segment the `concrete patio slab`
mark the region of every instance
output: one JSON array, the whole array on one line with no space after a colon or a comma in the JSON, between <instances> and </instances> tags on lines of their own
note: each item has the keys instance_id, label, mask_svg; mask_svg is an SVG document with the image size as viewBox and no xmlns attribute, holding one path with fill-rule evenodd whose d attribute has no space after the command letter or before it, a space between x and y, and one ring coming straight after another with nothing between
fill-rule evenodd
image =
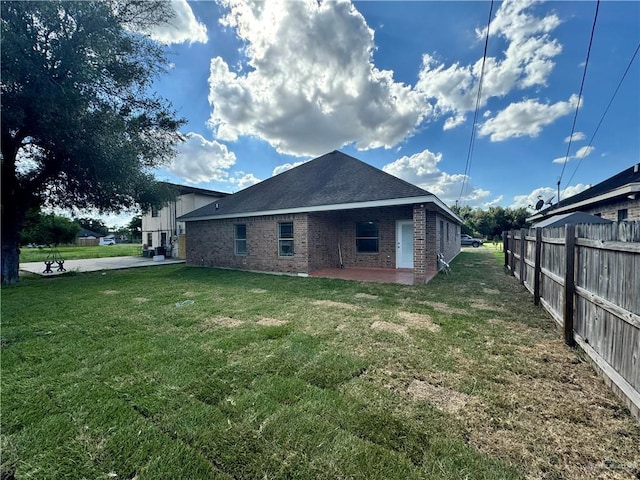
<instances>
[{"instance_id":1,"label":"concrete patio slab","mask_svg":"<svg viewBox=\"0 0 640 480\"><path fill-rule=\"evenodd\" d=\"M186 260L178 259L167 259L160 261L155 261L151 258L134 256L125 256L121 257L115 257L99 258L76 260L65 260L63 265L67 272L59 272L57 270L57 263L50 266L54 273L43 273L46 268L44 262L38 262L20 263L20 272L26 272L43 276L50 276L63 274L69 272L86 272L144 267L172 264L184 263Z\"/></svg>"}]
</instances>

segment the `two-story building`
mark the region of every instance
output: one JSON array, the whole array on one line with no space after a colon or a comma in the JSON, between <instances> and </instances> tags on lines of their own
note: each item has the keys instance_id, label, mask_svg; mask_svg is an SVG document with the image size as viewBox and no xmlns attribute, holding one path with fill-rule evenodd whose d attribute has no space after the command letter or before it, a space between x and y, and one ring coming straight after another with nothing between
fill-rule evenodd
<instances>
[{"instance_id":1,"label":"two-story building","mask_svg":"<svg viewBox=\"0 0 640 480\"><path fill-rule=\"evenodd\" d=\"M160 209L155 208L142 216L142 235L143 249L154 250L161 246L169 257L185 258L184 249L184 237L185 229L184 222L176 220L181 216L200 208L228 195L227 193L165 182L176 190L176 199Z\"/></svg>"}]
</instances>

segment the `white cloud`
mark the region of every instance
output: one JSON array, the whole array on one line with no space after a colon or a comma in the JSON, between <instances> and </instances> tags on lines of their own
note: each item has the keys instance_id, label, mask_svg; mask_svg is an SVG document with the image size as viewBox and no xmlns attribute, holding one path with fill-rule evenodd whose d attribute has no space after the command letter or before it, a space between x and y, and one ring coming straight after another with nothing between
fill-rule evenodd
<instances>
[{"instance_id":1,"label":"white cloud","mask_svg":"<svg viewBox=\"0 0 640 480\"><path fill-rule=\"evenodd\" d=\"M232 29L244 43L247 66L236 73L220 56L210 60L209 101L213 108L209 123L218 139L234 141L241 136L253 136L265 140L281 153L315 156L352 143L359 149L390 148L410 135L428 112L429 107L411 87L394 81L392 71L380 70L373 64L374 34L363 17L350 2L343 0L332 2L272 0L268 2L247 3L240 0L220 0L229 11L220 23Z\"/></svg>"},{"instance_id":2,"label":"white cloud","mask_svg":"<svg viewBox=\"0 0 640 480\"><path fill-rule=\"evenodd\" d=\"M272 176L274 176L296 167L306 162L304 161L298 161L300 162L288 163L283 164L277 166L273 169Z\"/></svg>"},{"instance_id":3,"label":"white cloud","mask_svg":"<svg viewBox=\"0 0 640 480\"><path fill-rule=\"evenodd\" d=\"M485 106L489 98L495 97L500 98L517 89L546 86L548 78L554 66L553 58L561 53L563 47L555 40L550 38L548 34L560 24L559 18L553 13L540 18L532 12L536 0L503 1L489 27L490 35L503 38L509 43L503 58L486 57L480 107ZM442 115L452 115L444 123L445 130L463 123L462 114L475 109L479 81L482 69L482 58L469 65L461 65L457 62L447 68L433 56L425 53L416 89L434 104L435 113ZM476 32L479 41L483 41L486 34L486 28Z\"/></svg>"},{"instance_id":4,"label":"white cloud","mask_svg":"<svg viewBox=\"0 0 640 480\"><path fill-rule=\"evenodd\" d=\"M570 136L566 137L564 140L565 143L568 143L570 141L574 142L575 141L585 140L586 136L583 132L575 132Z\"/></svg>"},{"instance_id":5,"label":"white cloud","mask_svg":"<svg viewBox=\"0 0 640 480\"><path fill-rule=\"evenodd\" d=\"M235 164L236 160L235 154L227 149L226 145L218 143L217 141L209 141L199 134L193 133L188 133L186 142L179 144L177 148L178 154L174 159L172 163L167 169L171 173L183 178L188 182L199 183L211 181L225 181L228 177L230 168Z\"/></svg>"},{"instance_id":6,"label":"white cloud","mask_svg":"<svg viewBox=\"0 0 640 480\"><path fill-rule=\"evenodd\" d=\"M147 32L152 38L160 42L167 44L183 43L187 42L192 43L207 43L208 39L206 26L198 21L186 0L172 0L170 4L174 7L175 16L165 23L155 26Z\"/></svg>"},{"instance_id":7,"label":"white cloud","mask_svg":"<svg viewBox=\"0 0 640 480\"><path fill-rule=\"evenodd\" d=\"M567 157L568 158L563 157L557 158L552 161L554 163L561 163L559 164L565 163L565 158L567 162L573 159L581 159L586 157L590 155L596 148L592 146L583 146L576 151L575 155Z\"/></svg>"},{"instance_id":8,"label":"white cloud","mask_svg":"<svg viewBox=\"0 0 640 480\"><path fill-rule=\"evenodd\" d=\"M514 201L510 208L525 208L530 207L531 213L535 212L534 208L537 202L541 199L545 202L553 197L552 203L557 203L557 190L550 187L538 187L528 194L515 196ZM589 185L579 184L572 186L570 186L561 191L561 200L577 194L589 188Z\"/></svg>"},{"instance_id":9,"label":"white cloud","mask_svg":"<svg viewBox=\"0 0 640 480\"><path fill-rule=\"evenodd\" d=\"M442 159L442 153L433 153L427 149L411 156L404 156L384 166L382 170L428 191L434 194L448 205L453 205L459 199L463 184L467 179L464 196L460 199L462 203L472 206L480 206L487 202L491 194L488 190L468 186L468 177L462 174L449 174L440 170L437 165Z\"/></svg>"},{"instance_id":10,"label":"white cloud","mask_svg":"<svg viewBox=\"0 0 640 480\"><path fill-rule=\"evenodd\" d=\"M478 132L479 136L490 136L491 141L502 141L511 138L524 136L535 137L539 135L543 127L552 123L558 118L568 114L575 110L578 99L578 95L572 95L568 101L560 101L554 104L542 103L532 99L511 104L492 118L481 124Z\"/></svg>"},{"instance_id":11,"label":"white cloud","mask_svg":"<svg viewBox=\"0 0 640 480\"><path fill-rule=\"evenodd\" d=\"M238 187L238 191L248 187L260 182L261 180L253 175L252 173L246 173L242 171L237 171L235 177L229 179L228 181L232 184L236 185Z\"/></svg>"}]
</instances>

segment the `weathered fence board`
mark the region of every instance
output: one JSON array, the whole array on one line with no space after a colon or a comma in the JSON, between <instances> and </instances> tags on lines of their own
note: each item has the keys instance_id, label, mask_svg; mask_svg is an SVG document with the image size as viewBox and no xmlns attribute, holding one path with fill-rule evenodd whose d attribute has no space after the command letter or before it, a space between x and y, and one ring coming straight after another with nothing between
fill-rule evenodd
<instances>
[{"instance_id":1,"label":"weathered fence board","mask_svg":"<svg viewBox=\"0 0 640 480\"><path fill-rule=\"evenodd\" d=\"M575 341L589 356L615 392L620 395L636 417L640 419L640 313L640 222L624 222L604 225L581 225L505 232L505 266L534 296L534 302L541 304L564 329L566 343L571 344Z\"/></svg>"}]
</instances>

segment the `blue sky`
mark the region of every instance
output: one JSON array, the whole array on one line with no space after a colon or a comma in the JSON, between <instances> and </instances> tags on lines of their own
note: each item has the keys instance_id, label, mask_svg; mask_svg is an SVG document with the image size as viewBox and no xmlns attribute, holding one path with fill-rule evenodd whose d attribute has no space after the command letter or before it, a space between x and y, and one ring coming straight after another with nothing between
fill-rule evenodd
<instances>
[{"instance_id":1,"label":"blue sky","mask_svg":"<svg viewBox=\"0 0 640 480\"><path fill-rule=\"evenodd\" d=\"M171 101L177 112L188 121L182 131L189 138L172 164L156 172L159 179L232 193L336 148L432 192L449 205L523 207L556 194L556 184L561 176L562 198L574 194L640 161L640 53L636 58L590 146L593 134L640 41L640 2L601 1L574 135L565 164L596 7L596 2L537 2L526 0L494 3L472 154L467 167L490 2L428 2L271 0L261 3L227 0L196 2L173 2L177 15L170 25L160 26L150 34L165 44L172 68L153 85L157 92Z\"/></svg>"}]
</instances>

